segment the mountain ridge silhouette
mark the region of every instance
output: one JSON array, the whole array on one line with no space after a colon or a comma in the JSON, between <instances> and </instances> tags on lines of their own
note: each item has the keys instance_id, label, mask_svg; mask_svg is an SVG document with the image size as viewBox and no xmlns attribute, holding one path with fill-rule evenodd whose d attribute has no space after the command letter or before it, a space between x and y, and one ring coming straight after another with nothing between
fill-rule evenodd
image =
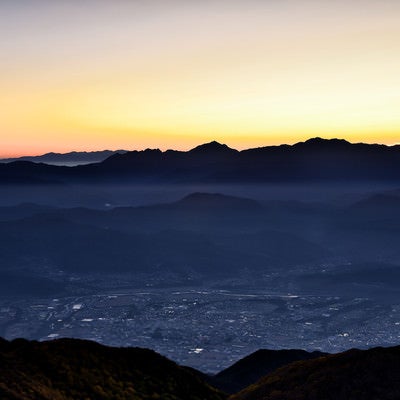
<instances>
[{"instance_id":1,"label":"mountain ridge silhouette","mask_svg":"<svg viewBox=\"0 0 400 400\"><path fill-rule=\"evenodd\" d=\"M82 182L94 183L99 182L124 182L148 184L167 183L245 183L268 182L313 182L336 181L341 182L364 181L400 181L400 146L391 146L359 143L353 144L341 139L331 139L313 138L292 145L268 146L238 151L215 141L200 145L188 151L149 149L141 151L132 151L121 154L114 154L99 163L69 167L54 166L43 164L34 164L27 161L18 161L6 164L0 164L0 183L59 183Z\"/></svg>"}]
</instances>

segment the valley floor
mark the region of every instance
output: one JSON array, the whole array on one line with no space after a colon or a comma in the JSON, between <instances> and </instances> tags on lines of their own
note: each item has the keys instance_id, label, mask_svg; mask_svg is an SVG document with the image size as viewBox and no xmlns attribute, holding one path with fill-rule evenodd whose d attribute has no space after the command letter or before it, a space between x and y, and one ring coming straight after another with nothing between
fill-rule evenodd
<instances>
[{"instance_id":1,"label":"valley floor","mask_svg":"<svg viewBox=\"0 0 400 400\"><path fill-rule=\"evenodd\" d=\"M26 299L7 297L0 298L0 336L10 339L21 337L32 339L46 340L63 337L84 338L115 346L135 346L153 349L182 365L188 365L209 373L218 372L244 356L260 348L276 349L291 348L337 352L356 347L361 348L383 345L397 345L400 340L400 304L390 305L364 297L343 296L288 292L285 288L269 287L261 282L259 286L250 286L242 282L227 282L158 288L150 285L138 288L125 281L123 287L118 287L118 277L114 277L114 287L107 287L106 280L99 281L93 278L85 284L91 287L90 291L58 298ZM81 288L86 286L80 281Z\"/></svg>"}]
</instances>

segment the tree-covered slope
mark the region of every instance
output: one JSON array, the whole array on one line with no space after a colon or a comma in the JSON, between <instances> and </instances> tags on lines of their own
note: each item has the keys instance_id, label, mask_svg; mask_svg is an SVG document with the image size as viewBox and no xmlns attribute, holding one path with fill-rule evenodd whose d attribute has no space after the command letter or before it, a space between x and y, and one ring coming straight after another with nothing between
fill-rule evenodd
<instances>
[{"instance_id":1,"label":"tree-covered slope","mask_svg":"<svg viewBox=\"0 0 400 400\"><path fill-rule=\"evenodd\" d=\"M368 350L351 350L338 354L325 356L315 359L295 362L273 372L237 394L232 396L229 400L379 400L392 400L400 398L400 346L388 348L376 348Z\"/></svg>"},{"instance_id":2,"label":"tree-covered slope","mask_svg":"<svg viewBox=\"0 0 400 400\"><path fill-rule=\"evenodd\" d=\"M154 399L171 400L222 400L225 395L208 385L193 373L151 350L136 348L119 348L107 347L93 342L74 339L63 339L46 342L32 342L20 339L9 342L0 340L0 399L5 400L53 400L92 399L101 400L110 399L121 400L125 399L136 400Z\"/></svg>"}]
</instances>

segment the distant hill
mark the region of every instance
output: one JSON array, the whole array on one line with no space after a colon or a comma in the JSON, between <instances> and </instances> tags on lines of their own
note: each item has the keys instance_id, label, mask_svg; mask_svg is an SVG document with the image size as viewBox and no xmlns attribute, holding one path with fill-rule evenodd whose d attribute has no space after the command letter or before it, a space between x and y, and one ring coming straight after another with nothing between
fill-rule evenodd
<instances>
[{"instance_id":1,"label":"distant hill","mask_svg":"<svg viewBox=\"0 0 400 400\"><path fill-rule=\"evenodd\" d=\"M0 270L7 271L12 275L25 266L32 270L44 264L68 272L153 272L172 272L187 275L192 273L202 277L233 276L246 270L258 273L301 271L308 279L297 278L294 288L303 292L309 290L336 295L355 292L392 297L397 294L396 285L399 281L397 270L400 258L398 240L400 233L398 197L374 196L350 206L335 208L297 202L259 202L248 198L216 193L194 192L175 202L136 207L119 207L102 210L82 208L55 208L30 204L0 208L0 239L2 246L0 257ZM379 277L381 265L390 278L386 281ZM389 286L396 292L391 294L386 290ZM321 268L326 263L335 267Z\"/></svg>"},{"instance_id":2,"label":"distant hill","mask_svg":"<svg viewBox=\"0 0 400 400\"><path fill-rule=\"evenodd\" d=\"M228 368L213 376L210 382L215 386L228 393L236 393L259 380L259 379L281 367L289 364L295 361L312 359L322 356L326 354L317 351L309 352L302 350L273 350L261 349L240 360Z\"/></svg>"},{"instance_id":3,"label":"distant hill","mask_svg":"<svg viewBox=\"0 0 400 400\"><path fill-rule=\"evenodd\" d=\"M211 141L213 142L206 143L198 146L190 150L189 152L193 157L193 155L202 156L207 156L211 157L215 156L219 158L222 156L228 157L237 155L239 153L238 150L231 148L225 144L221 144L216 141Z\"/></svg>"},{"instance_id":4,"label":"distant hill","mask_svg":"<svg viewBox=\"0 0 400 400\"><path fill-rule=\"evenodd\" d=\"M344 140L314 138L303 142L292 145L270 146L238 151L215 141L198 146L189 151L182 151L151 149L114 154L102 161L94 164L82 165L71 168L53 167L45 165L41 168L35 168L29 163L21 164L22 161L0 165L0 183L27 183L46 182L50 183L87 182L109 182L118 183L125 182L146 184L167 183L248 183L271 182L352 182L356 181L369 182L381 181L388 182L400 182L400 146L390 146L371 144L352 144Z\"/></svg>"},{"instance_id":5,"label":"distant hill","mask_svg":"<svg viewBox=\"0 0 400 400\"><path fill-rule=\"evenodd\" d=\"M31 342L21 339L10 342L0 339L0 399L5 400L67 400L94 399L101 400L118 399L123 400L133 399L206 400L223 400L226 396L203 381L195 374L151 350L136 348L115 348L103 346L94 342L72 339L63 339L46 342Z\"/></svg>"},{"instance_id":6,"label":"distant hill","mask_svg":"<svg viewBox=\"0 0 400 400\"><path fill-rule=\"evenodd\" d=\"M8 278L13 281L20 268L27 268L31 271L44 264L62 271L87 273L92 272L172 272L186 275L194 272L202 277L235 276L245 268L260 271L305 264L312 262L320 262L330 255L328 250L295 234L266 228L269 223L269 210L255 200L219 194L195 193L173 203L141 207L114 208L108 211L92 210L83 208L61 209L25 204L14 207L0 207L0 239L3 249L0 255L0 270L9 271Z\"/></svg>"},{"instance_id":7,"label":"distant hill","mask_svg":"<svg viewBox=\"0 0 400 400\"><path fill-rule=\"evenodd\" d=\"M229 400L356 400L391 400L400 398L400 346L388 348L375 348L368 350L351 350L333 355L327 355L316 359L294 362L271 373L237 394L232 396Z\"/></svg>"},{"instance_id":8,"label":"distant hill","mask_svg":"<svg viewBox=\"0 0 400 400\"><path fill-rule=\"evenodd\" d=\"M56 153L52 152L37 156L25 156L14 158L0 159L0 162L6 163L18 161L27 161L37 163L42 163L54 165L59 165L72 166L85 164L92 163L96 163L100 162L113 155L118 154L122 154L128 152L125 150L118 150L114 151L108 150L102 150L104 151L81 152L76 152L76 151L65 153Z\"/></svg>"}]
</instances>

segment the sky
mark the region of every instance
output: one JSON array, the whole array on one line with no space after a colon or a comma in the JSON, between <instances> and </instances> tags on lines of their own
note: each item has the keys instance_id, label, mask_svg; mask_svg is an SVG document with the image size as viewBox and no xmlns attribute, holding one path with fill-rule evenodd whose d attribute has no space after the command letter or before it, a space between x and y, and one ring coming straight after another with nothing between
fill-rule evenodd
<instances>
[{"instance_id":1,"label":"sky","mask_svg":"<svg viewBox=\"0 0 400 400\"><path fill-rule=\"evenodd\" d=\"M0 157L40 154L51 151L161 148L188 149L205 142L217 140L237 149L283 143L293 143L317 136L329 138L336 137L358 142L394 144L400 141L400 0L197 0L0 0Z\"/></svg>"}]
</instances>

